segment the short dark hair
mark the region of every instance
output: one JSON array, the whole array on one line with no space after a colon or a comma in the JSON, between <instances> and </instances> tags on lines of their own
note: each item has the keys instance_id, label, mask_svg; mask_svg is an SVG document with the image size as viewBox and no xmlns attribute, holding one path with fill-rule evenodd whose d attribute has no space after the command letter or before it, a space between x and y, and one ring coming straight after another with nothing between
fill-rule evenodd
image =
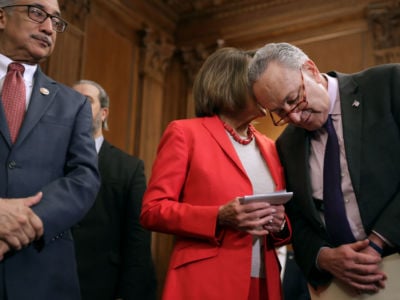
<instances>
[{"instance_id":1,"label":"short dark hair","mask_svg":"<svg viewBox=\"0 0 400 300\"><path fill-rule=\"evenodd\" d=\"M195 112L198 117L217 115L223 113L234 113L245 108L250 95L247 75L249 62L252 52L244 51L230 47L225 47L219 49L210 55L205 61L199 71L195 79L193 87L193 93L195 104Z\"/></svg>"}]
</instances>

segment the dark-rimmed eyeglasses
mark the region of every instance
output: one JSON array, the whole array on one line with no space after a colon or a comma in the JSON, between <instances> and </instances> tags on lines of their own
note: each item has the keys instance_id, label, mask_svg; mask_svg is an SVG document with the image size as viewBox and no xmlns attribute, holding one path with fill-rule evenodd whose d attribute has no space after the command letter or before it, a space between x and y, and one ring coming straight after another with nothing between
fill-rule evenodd
<instances>
[{"instance_id":1,"label":"dark-rimmed eyeglasses","mask_svg":"<svg viewBox=\"0 0 400 300\"><path fill-rule=\"evenodd\" d=\"M41 8L37 6L33 5L25 5L19 4L21 5L11 5L2 7L2 8L23 7L27 7L27 14L30 19L36 22L41 24L44 23L47 18L50 18L52 25L52 29L57 32L63 32L66 30L68 23L59 17L60 16L50 14L45 11Z\"/></svg>"},{"instance_id":2,"label":"dark-rimmed eyeglasses","mask_svg":"<svg viewBox=\"0 0 400 300\"><path fill-rule=\"evenodd\" d=\"M303 74L300 68L301 80L301 85L298 97L296 99L293 103L291 103L292 108L287 112L281 109L274 111L269 111L270 116L274 125L276 126L280 126L284 125L288 123L290 114L296 113L300 113L300 117L301 121L306 121L310 116L313 110L307 110L308 102L306 97L306 93Z\"/></svg>"}]
</instances>

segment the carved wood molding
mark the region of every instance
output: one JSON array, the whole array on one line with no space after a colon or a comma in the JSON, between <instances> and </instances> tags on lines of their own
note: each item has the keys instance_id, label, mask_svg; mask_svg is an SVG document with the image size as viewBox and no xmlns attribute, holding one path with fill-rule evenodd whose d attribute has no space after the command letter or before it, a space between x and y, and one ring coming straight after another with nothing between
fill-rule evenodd
<instances>
[{"instance_id":1,"label":"carved wood molding","mask_svg":"<svg viewBox=\"0 0 400 300\"><path fill-rule=\"evenodd\" d=\"M399 63L400 59L400 47L391 47L393 48L389 48L381 50L377 50L374 52L375 60L377 64L392 63Z\"/></svg>"},{"instance_id":2,"label":"carved wood molding","mask_svg":"<svg viewBox=\"0 0 400 300\"><path fill-rule=\"evenodd\" d=\"M373 37L375 61L379 64L384 63L399 62L400 54L400 0L386 1L388 2L371 3L368 7L368 21Z\"/></svg>"},{"instance_id":3,"label":"carved wood molding","mask_svg":"<svg viewBox=\"0 0 400 300\"><path fill-rule=\"evenodd\" d=\"M59 0L59 4L62 15L64 19L76 26L82 30L84 29L85 21L86 17L90 11L91 0Z\"/></svg>"},{"instance_id":4,"label":"carved wood molding","mask_svg":"<svg viewBox=\"0 0 400 300\"><path fill-rule=\"evenodd\" d=\"M166 35L159 33L154 32L151 28L146 28L140 32L142 42L141 61L142 62L141 69L142 74L148 75L162 82L167 68L174 53L176 48L175 46Z\"/></svg>"},{"instance_id":5,"label":"carved wood molding","mask_svg":"<svg viewBox=\"0 0 400 300\"><path fill-rule=\"evenodd\" d=\"M224 40L217 40L214 44L207 46L200 43L193 47L183 47L179 50L183 60L183 66L186 71L190 84L192 84L196 75L204 61L208 56L219 48L224 46L225 42Z\"/></svg>"}]
</instances>

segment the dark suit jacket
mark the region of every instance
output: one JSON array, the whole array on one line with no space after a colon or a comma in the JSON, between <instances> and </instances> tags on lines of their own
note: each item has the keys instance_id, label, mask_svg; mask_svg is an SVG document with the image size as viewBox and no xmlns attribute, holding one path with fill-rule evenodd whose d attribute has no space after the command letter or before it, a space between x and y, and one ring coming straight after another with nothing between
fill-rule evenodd
<instances>
[{"instance_id":1,"label":"dark suit jacket","mask_svg":"<svg viewBox=\"0 0 400 300\"><path fill-rule=\"evenodd\" d=\"M311 299L308 289L307 282L303 274L300 269L295 260L293 251L288 250L286 254L286 264L285 264L283 280L282 284L284 296L284 300L307 300Z\"/></svg>"},{"instance_id":2,"label":"dark suit jacket","mask_svg":"<svg viewBox=\"0 0 400 300\"><path fill-rule=\"evenodd\" d=\"M141 227L138 220L141 208L142 198L146 185L143 161L124 152L104 141L99 153L99 168L102 179L101 187L94 205L85 218L72 230L76 244L76 250L82 295L83 300L111 300L121 296L124 300L135 299L155 299L156 287L154 270L151 257L150 240L150 232Z\"/></svg>"},{"instance_id":3,"label":"dark suit jacket","mask_svg":"<svg viewBox=\"0 0 400 300\"><path fill-rule=\"evenodd\" d=\"M53 299L62 300L79 299L79 289L72 237L69 228L80 220L93 204L99 185L99 176L97 168L97 157L93 140L91 136L92 117L90 104L81 94L48 78L38 69L35 75L34 84L29 106L17 140L12 146L2 105L0 107L0 198L28 197L42 190L43 198L33 209L44 223L44 237L40 242L8 255L0 264L0 298L4 300L6 292L9 300L30 299L34 300ZM45 88L49 93L42 93Z\"/></svg>"},{"instance_id":4,"label":"dark suit jacket","mask_svg":"<svg viewBox=\"0 0 400 300\"><path fill-rule=\"evenodd\" d=\"M359 73L347 75L334 72L329 74L337 77L339 81L344 142L349 170L364 227L367 234L374 230L381 234L394 244L398 251L400 243L400 231L397 226L400 213L400 64L392 64L371 68ZM317 270L315 264L317 253L322 246L329 245L326 231L312 198L309 171L308 158L311 133L303 129L290 125L285 130L277 141L277 146L286 174L287 189L294 192L294 197L287 206L287 210L293 225L293 245L298 263L312 284L322 284L330 281L330 276ZM358 106L353 104L355 100L359 102Z\"/></svg>"}]
</instances>

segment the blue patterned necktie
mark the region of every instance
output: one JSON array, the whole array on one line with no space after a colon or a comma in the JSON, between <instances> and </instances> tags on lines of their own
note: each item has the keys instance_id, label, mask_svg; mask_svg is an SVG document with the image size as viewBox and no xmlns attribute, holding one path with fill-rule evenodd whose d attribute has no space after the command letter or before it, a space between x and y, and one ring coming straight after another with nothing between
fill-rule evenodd
<instances>
[{"instance_id":1,"label":"blue patterned necktie","mask_svg":"<svg viewBox=\"0 0 400 300\"><path fill-rule=\"evenodd\" d=\"M326 227L331 242L337 246L355 241L354 235L353 235L347 218L341 184L340 152L337 135L333 125L331 115L329 115L327 121L324 126L328 134L328 137L325 152L323 178L323 190L324 212Z\"/></svg>"}]
</instances>

